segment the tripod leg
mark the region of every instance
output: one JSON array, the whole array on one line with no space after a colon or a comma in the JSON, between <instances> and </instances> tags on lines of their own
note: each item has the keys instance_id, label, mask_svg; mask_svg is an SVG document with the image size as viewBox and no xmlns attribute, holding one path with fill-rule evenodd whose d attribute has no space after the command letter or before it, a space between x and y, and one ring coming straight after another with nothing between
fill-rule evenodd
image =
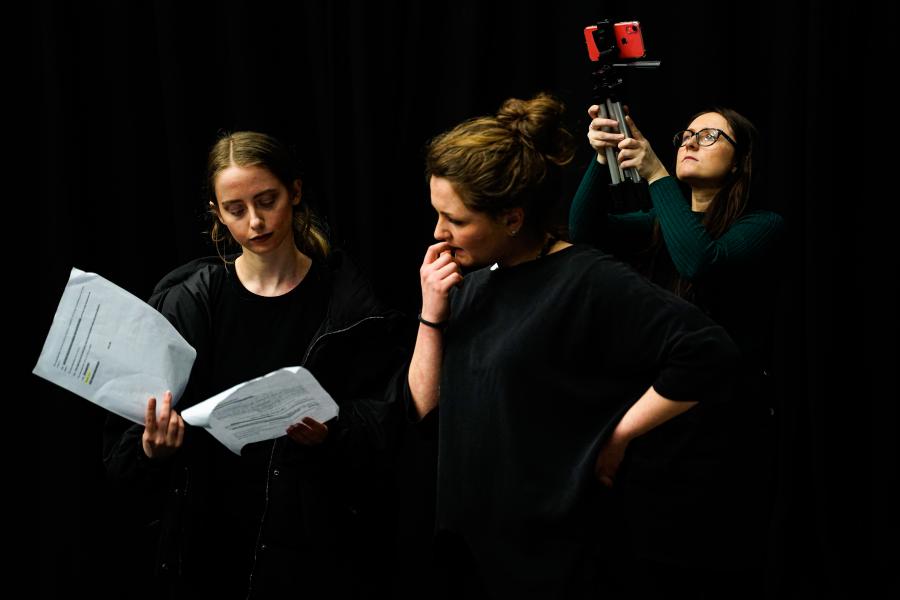
<instances>
[{"instance_id":1,"label":"tripod leg","mask_svg":"<svg viewBox=\"0 0 900 600\"><path fill-rule=\"evenodd\" d=\"M619 124L620 133L624 134L626 138L631 138L631 133L627 125L621 103L617 101L613 102L609 100L608 101L610 113L615 115L611 118L615 118ZM641 177L635 168L629 168L624 170L624 177L629 179L636 183L641 181Z\"/></svg>"},{"instance_id":2,"label":"tripod leg","mask_svg":"<svg viewBox=\"0 0 900 600\"><path fill-rule=\"evenodd\" d=\"M607 165L609 170L612 183L617 184L622 181L622 174L616 158L616 152L612 147L607 147L605 151L607 161ZM610 117L605 104L601 102L599 105L599 112L601 117L605 119ZM609 128L603 128L603 131L609 132Z\"/></svg>"}]
</instances>

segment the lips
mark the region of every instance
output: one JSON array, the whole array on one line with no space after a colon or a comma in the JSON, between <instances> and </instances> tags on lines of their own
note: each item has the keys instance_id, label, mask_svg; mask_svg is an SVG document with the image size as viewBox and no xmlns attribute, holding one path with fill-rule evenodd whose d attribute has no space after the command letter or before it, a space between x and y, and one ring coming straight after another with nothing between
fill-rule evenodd
<instances>
[{"instance_id":1,"label":"lips","mask_svg":"<svg viewBox=\"0 0 900 600\"><path fill-rule=\"evenodd\" d=\"M255 236L250 239L251 242L262 242L266 241L272 236L272 232L267 233L259 235L260 236Z\"/></svg>"}]
</instances>

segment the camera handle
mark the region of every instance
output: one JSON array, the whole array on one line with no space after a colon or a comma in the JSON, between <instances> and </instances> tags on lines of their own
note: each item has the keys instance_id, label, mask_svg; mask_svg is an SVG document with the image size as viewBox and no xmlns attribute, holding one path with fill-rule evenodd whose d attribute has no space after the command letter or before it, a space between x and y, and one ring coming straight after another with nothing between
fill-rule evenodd
<instances>
[{"instance_id":1,"label":"camera handle","mask_svg":"<svg viewBox=\"0 0 900 600\"><path fill-rule=\"evenodd\" d=\"M621 169L616 157L617 151L610 147L606 147L606 152L607 164L613 184L617 184L627 179L635 183L641 182L641 178L636 168ZM627 138L631 137L631 132L626 123L623 108L619 101L610 97L599 103L599 113L602 118L606 118L615 119L618 123L620 132ZM604 131L609 132L609 128L603 128Z\"/></svg>"}]
</instances>

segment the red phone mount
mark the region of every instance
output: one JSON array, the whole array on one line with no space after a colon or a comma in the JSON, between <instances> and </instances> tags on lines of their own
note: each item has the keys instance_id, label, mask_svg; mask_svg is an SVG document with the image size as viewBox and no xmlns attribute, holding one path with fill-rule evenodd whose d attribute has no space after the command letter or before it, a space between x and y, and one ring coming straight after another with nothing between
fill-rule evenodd
<instances>
[{"instance_id":1,"label":"red phone mount","mask_svg":"<svg viewBox=\"0 0 900 600\"><path fill-rule=\"evenodd\" d=\"M589 58L593 62L598 62L600 58L600 51L597 46L594 35L598 28L595 24L591 26L585 27L584 32L585 39L588 49Z\"/></svg>"}]
</instances>

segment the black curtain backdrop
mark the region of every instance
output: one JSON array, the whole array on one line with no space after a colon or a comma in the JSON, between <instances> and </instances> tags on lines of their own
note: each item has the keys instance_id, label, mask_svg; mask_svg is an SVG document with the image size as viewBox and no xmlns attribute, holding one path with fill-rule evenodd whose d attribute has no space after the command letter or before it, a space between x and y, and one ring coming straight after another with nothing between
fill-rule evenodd
<instances>
[{"instance_id":1,"label":"black curtain backdrop","mask_svg":"<svg viewBox=\"0 0 900 600\"><path fill-rule=\"evenodd\" d=\"M766 201L788 219L791 237L779 307L778 346L780 396L777 483L766 577L769 598L866 597L874 589L897 590L896 401L897 354L895 208L891 171L896 167L894 105L887 90L896 78L897 4L854 1L851 6L810 2L520 2L439 1L431 2L120 2L32 4L30 57L35 118L29 126L39 167L37 210L30 211L28 269L24 353L28 373L36 361L71 267L94 271L144 299L162 274L192 258L214 253L206 238L202 189L205 154L220 130L259 129L294 144L305 162L307 198L331 224L334 242L354 255L387 303L415 315L419 300L417 270L435 225L423 174L423 143L467 117L493 112L505 98L551 91L567 103L570 128L583 141L592 82L581 29L603 17L641 20L649 56L664 61L661 70L630 74L623 96L636 121L662 157L669 152L669 137L700 109L718 104L737 108L758 125L765 139ZM100 455L104 410L28 374L24 396L30 407L28 448L38 439L40 582L45 596L138 597L145 588L136 564L151 552L137 527L139 507L125 505L105 481ZM410 441L404 467L418 479L408 484L397 577L427 586L425 562L432 444ZM585 140L560 192L570 198L591 155Z\"/></svg>"}]
</instances>

